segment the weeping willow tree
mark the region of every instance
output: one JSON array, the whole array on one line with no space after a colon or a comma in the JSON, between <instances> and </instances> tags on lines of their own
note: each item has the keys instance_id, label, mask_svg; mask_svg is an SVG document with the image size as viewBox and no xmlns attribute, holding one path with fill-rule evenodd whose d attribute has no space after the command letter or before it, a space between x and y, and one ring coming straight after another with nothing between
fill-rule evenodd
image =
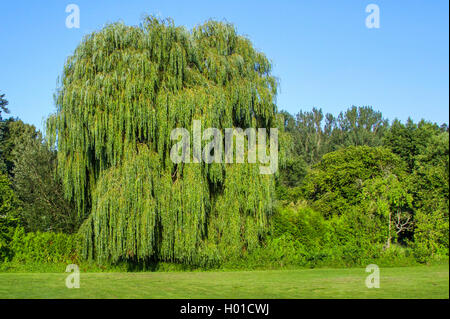
<instances>
[{"instance_id":1,"label":"weeping willow tree","mask_svg":"<svg viewBox=\"0 0 450 319\"><path fill-rule=\"evenodd\" d=\"M271 64L263 54L255 50L248 39L237 34L233 26L225 23L210 21L191 30L176 26L172 21L146 17L140 27L130 27L119 23L110 25L86 37L67 61L56 98L57 110L47 121L47 135L58 148L58 172L62 178L67 197L75 202L80 218L86 219L79 231L84 236L84 257L110 261L127 260L153 260L179 262L194 265L206 264L238 256L257 247L267 228L267 222L271 212L274 189L274 176L259 174L258 164L192 163L173 163L170 158L170 150L174 142L170 138L171 129L182 127L191 131L193 120L200 120L202 127L227 128L267 128L276 126L276 80L271 74Z\"/></svg>"}]
</instances>

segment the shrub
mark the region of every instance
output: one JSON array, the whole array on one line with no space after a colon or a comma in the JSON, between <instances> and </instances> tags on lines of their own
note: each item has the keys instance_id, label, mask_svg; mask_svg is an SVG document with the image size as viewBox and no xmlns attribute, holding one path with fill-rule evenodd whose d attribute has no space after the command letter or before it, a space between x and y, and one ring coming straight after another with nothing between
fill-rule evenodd
<instances>
[{"instance_id":1,"label":"shrub","mask_svg":"<svg viewBox=\"0 0 450 319\"><path fill-rule=\"evenodd\" d=\"M313 249L313 248L322 247L326 244L329 239L329 232L330 230L325 220L321 214L311 209L311 208L292 205L290 206L284 207L278 210L273 219L273 233L274 237L278 237L284 234L290 234L293 240L298 241L306 248Z\"/></svg>"},{"instance_id":2,"label":"shrub","mask_svg":"<svg viewBox=\"0 0 450 319\"><path fill-rule=\"evenodd\" d=\"M45 232L33 232L25 233L23 228L17 228L13 236L11 243L11 247L15 260L26 263L30 262L49 263L77 263L79 260L79 240L78 235L70 235L61 233Z\"/></svg>"}]
</instances>

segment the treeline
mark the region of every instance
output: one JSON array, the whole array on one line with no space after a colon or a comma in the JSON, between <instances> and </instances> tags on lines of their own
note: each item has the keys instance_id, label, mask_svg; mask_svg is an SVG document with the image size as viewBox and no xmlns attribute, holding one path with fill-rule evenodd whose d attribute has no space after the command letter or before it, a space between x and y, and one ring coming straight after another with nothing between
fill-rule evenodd
<instances>
[{"instance_id":1,"label":"treeline","mask_svg":"<svg viewBox=\"0 0 450 319\"><path fill-rule=\"evenodd\" d=\"M391 123L370 107L353 107L335 117L330 114L323 115L322 110L314 109L310 112L300 112L295 117L282 111L288 144L292 145L286 158L277 183L277 197L280 201L278 212L275 216L273 237L280 238L286 236L307 251L316 251L323 259L346 260L350 263L368 261L384 256L398 260L409 256L421 262L434 258L448 257L449 237L449 133L447 124L439 125L422 120L416 124L410 119L405 123L395 120Z\"/></svg>"},{"instance_id":2,"label":"treeline","mask_svg":"<svg viewBox=\"0 0 450 319\"><path fill-rule=\"evenodd\" d=\"M369 107L353 107L335 117L318 109L293 115L283 111L277 114L281 122L283 156L276 182L276 201L270 227L259 248L223 262L222 267L243 268L291 266L344 265L358 265L377 260L382 263L397 264L448 258L449 238L449 132L446 123L440 126L423 120L416 124L410 119L405 123L396 120L391 123ZM82 262L80 238L77 233L82 221L77 214L74 203L65 198L61 180L56 172L57 162L56 151L50 147L37 129L17 119L8 118L0 120L0 257L3 261L14 260L18 262ZM6 99L1 94L3 115L8 112Z\"/></svg>"}]
</instances>

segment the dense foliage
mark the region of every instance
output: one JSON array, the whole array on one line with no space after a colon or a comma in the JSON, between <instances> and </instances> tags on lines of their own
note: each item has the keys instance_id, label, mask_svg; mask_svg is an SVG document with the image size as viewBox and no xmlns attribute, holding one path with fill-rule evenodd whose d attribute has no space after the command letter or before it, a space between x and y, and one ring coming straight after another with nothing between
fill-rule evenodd
<instances>
[{"instance_id":1,"label":"dense foliage","mask_svg":"<svg viewBox=\"0 0 450 319\"><path fill-rule=\"evenodd\" d=\"M11 249L14 253L14 257L16 261L28 263L63 263L70 264L80 262L79 253L79 240L76 235L71 235L62 233L46 232L29 232L25 233L24 229L19 227L15 231L12 237L11 244Z\"/></svg>"},{"instance_id":2,"label":"dense foliage","mask_svg":"<svg viewBox=\"0 0 450 319\"><path fill-rule=\"evenodd\" d=\"M0 172L0 260L11 258L13 254L11 250L9 245L15 230L18 225L17 220L17 202L16 197L11 187L10 182L5 174Z\"/></svg>"},{"instance_id":3,"label":"dense foliage","mask_svg":"<svg viewBox=\"0 0 450 319\"><path fill-rule=\"evenodd\" d=\"M374 112L369 108L351 108L346 113L341 113L339 117L343 123L379 123L377 130L369 125L341 125L337 126L321 125L321 111L315 109L311 112L300 113L296 120L291 115L284 113L286 133L296 136L302 141L316 141L309 144L309 149L314 151L320 159L316 161L313 156L305 158L311 164L306 172L294 186L290 179L296 173L289 165L285 174L281 173L277 183L277 195L282 207L298 202L304 201L307 207L319 213L332 228L328 232L327 239L339 234L340 240L332 242L331 249L334 255L343 247L353 246L352 250L346 258L362 254L366 257L386 255L394 249L412 249L416 260L423 262L431 257L448 258L449 246L449 161L449 134L447 125L438 126L423 120L416 124L410 119L405 125L396 119L390 126L378 112ZM294 152L290 153L287 162L291 161L304 162L306 152L304 147L297 147ZM373 249L378 252L374 255L370 253L364 254L364 249ZM354 136L340 141L332 136ZM333 116L327 115L328 121L332 122ZM320 144L325 150L318 152ZM352 120L345 118L352 114ZM305 126L313 129L305 130ZM359 119L363 114L365 119ZM276 215L274 221L278 224ZM315 121L320 124L312 125ZM361 143L354 141L366 141Z\"/></svg>"},{"instance_id":4,"label":"dense foliage","mask_svg":"<svg viewBox=\"0 0 450 319\"><path fill-rule=\"evenodd\" d=\"M271 63L229 24L210 21L191 30L175 26L173 22L148 17L140 27L112 24L86 37L67 61L56 97L57 111L48 118L46 139L32 126L13 118L1 118L9 111L5 94L0 94L0 261L15 261L19 263L75 263L93 262L110 267L126 264L129 269L149 269L147 265L172 263L185 267L259 268L297 266L344 266L369 264L400 265L449 258L449 133L447 124L395 120L391 123L371 107L351 107L336 116L315 109L293 115L276 109L277 82L271 74ZM275 175L261 175L258 164L249 163L235 164L192 162L203 155L193 153L191 163L173 163L170 158L172 129L182 127L192 132L193 120L200 120L202 128L279 128L279 172ZM201 150L209 141L202 140Z\"/></svg>"},{"instance_id":5,"label":"dense foliage","mask_svg":"<svg viewBox=\"0 0 450 319\"><path fill-rule=\"evenodd\" d=\"M148 17L142 27L128 27L121 24L110 25L86 38L66 64L57 101L57 113L48 120L48 135L57 139L58 157L58 170L69 199L74 200L81 218L88 217L81 229L85 236L86 256L100 260L139 259L146 258L195 264L210 263L258 246L259 237L265 234L267 216L272 212L273 177L260 175L257 164L226 165L214 162L197 164L173 163L170 158L171 141L169 136L174 128L183 127L191 131L193 120L200 120L202 128L274 127L276 108L274 102L277 81L270 75L271 65L265 56L255 50L249 40L237 34L232 25L211 21L190 31L176 26L171 22Z\"/></svg>"},{"instance_id":6,"label":"dense foliage","mask_svg":"<svg viewBox=\"0 0 450 319\"><path fill-rule=\"evenodd\" d=\"M56 152L49 149L43 140L40 137L27 139L15 147L15 151L14 166L12 171L14 175L12 179L15 192L20 203L21 208L20 217L23 225L27 231L47 231L73 233L77 231L80 224L73 204L65 199L61 181L56 175Z\"/></svg>"}]
</instances>

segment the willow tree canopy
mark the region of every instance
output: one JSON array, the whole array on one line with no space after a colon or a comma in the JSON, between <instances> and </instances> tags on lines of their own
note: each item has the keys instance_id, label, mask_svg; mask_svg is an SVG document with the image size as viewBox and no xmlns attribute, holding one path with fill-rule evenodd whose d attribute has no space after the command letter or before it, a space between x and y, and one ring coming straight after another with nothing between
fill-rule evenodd
<instances>
[{"instance_id":1,"label":"willow tree canopy","mask_svg":"<svg viewBox=\"0 0 450 319\"><path fill-rule=\"evenodd\" d=\"M171 129L180 127L191 130L193 120L200 120L202 127L227 128L274 127L276 108L274 101L277 87L275 78L271 76L271 65L264 55L253 48L249 40L237 34L233 26L225 23L210 21L189 31L182 27L175 26L172 21L148 17L140 27L131 27L120 24L112 24L86 37L66 63L57 97L57 112L47 120L47 134L58 147L58 171L62 178L67 196L76 202L80 217L86 219L80 231L85 236L85 257L116 261L122 259L150 259L180 262L190 264L204 264L238 255L258 246L260 237L265 231L274 193L273 176L259 174L258 164L190 163L174 164L170 159L170 150L174 142L170 140Z\"/></svg>"}]
</instances>

